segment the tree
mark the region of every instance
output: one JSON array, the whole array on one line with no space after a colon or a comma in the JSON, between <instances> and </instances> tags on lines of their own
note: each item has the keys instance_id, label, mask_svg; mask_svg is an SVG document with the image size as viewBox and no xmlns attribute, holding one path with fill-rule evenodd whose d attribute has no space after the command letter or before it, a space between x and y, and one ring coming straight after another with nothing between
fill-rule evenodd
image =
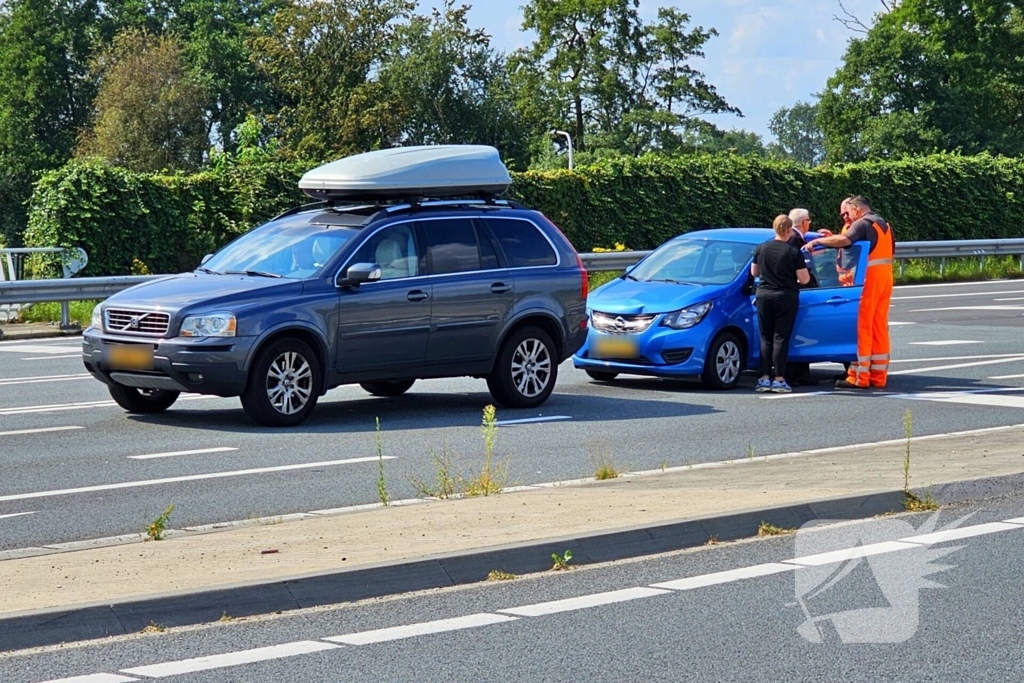
<instances>
[{"instance_id":1,"label":"tree","mask_svg":"<svg viewBox=\"0 0 1024 683\"><path fill-rule=\"evenodd\" d=\"M284 144L294 153L313 159L324 159L330 156L364 151L389 144L399 135L400 121L380 83L371 81L395 46L396 23L410 15L415 4L406 0L295 0L274 15L272 33L254 38L251 44L257 65L280 95L282 104L278 114L279 133Z\"/></svg>"},{"instance_id":2,"label":"tree","mask_svg":"<svg viewBox=\"0 0 1024 683\"><path fill-rule=\"evenodd\" d=\"M772 150L806 165L813 166L822 162L825 154L824 136L817 123L818 105L800 101L790 108L783 107L773 115L768 125L769 131L775 136L777 143L772 146Z\"/></svg>"},{"instance_id":3,"label":"tree","mask_svg":"<svg viewBox=\"0 0 1024 683\"><path fill-rule=\"evenodd\" d=\"M515 56L516 67L542 77L534 83L542 89L536 99L552 103L551 122L571 130L577 148L584 151L591 145L637 154L656 147L669 148L678 141L678 134L693 124L696 114L735 112L688 62L691 58L703 56L702 48L717 32L699 27L687 32L689 16L674 9L660 9L656 23L644 24L638 15L639 0L531 0L524 8L524 29L537 32L535 44Z\"/></svg>"},{"instance_id":4,"label":"tree","mask_svg":"<svg viewBox=\"0 0 1024 683\"><path fill-rule=\"evenodd\" d=\"M26 218L24 205L30 195L33 179L42 171L60 165L69 157L79 128L87 121L95 88L88 69L94 43L99 39L99 8L96 0L14 0L0 8L0 169L0 202L5 208L0 223L4 241L11 245L19 245Z\"/></svg>"},{"instance_id":5,"label":"tree","mask_svg":"<svg viewBox=\"0 0 1024 683\"><path fill-rule=\"evenodd\" d=\"M830 80L820 102L819 122L824 134L829 160L854 160L875 157L895 157L939 151L960 151L969 155L983 151L1014 156L1024 153L1024 20L1016 3L1005 0L903 0L889 12L878 15L876 23L864 37L851 40L842 66Z\"/></svg>"},{"instance_id":6,"label":"tree","mask_svg":"<svg viewBox=\"0 0 1024 683\"><path fill-rule=\"evenodd\" d=\"M206 111L207 92L203 84L189 74L179 44L170 36L157 37L140 29L130 29L117 36L111 47L100 54L93 63L100 80L100 88L95 100L95 121L91 129L83 135L78 150L79 154L102 157L117 165L141 172L153 172L163 170L195 170L202 164L205 152L209 149L208 127Z\"/></svg>"}]
</instances>

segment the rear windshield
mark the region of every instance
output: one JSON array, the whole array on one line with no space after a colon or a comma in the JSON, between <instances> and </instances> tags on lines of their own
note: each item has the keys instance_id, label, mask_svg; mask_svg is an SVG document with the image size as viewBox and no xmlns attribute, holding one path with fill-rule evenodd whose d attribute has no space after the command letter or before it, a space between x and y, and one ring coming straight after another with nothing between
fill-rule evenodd
<instances>
[{"instance_id":1,"label":"rear windshield","mask_svg":"<svg viewBox=\"0 0 1024 683\"><path fill-rule=\"evenodd\" d=\"M756 245L752 244L701 239L684 239L663 245L628 273L628 277L643 281L664 281L691 284L723 284L731 282L742 272L748 268Z\"/></svg>"},{"instance_id":2,"label":"rear windshield","mask_svg":"<svg viewBox=\"0 0 1024 683\"><path fill-rule=\"evenodd\" d=\"M360 229L319 224L313 224L319 213L311 215L307 213L287 217L264 225L242 236L225 247L204 264L203 268L220 273L243 272L287 278L304 279L318 276L325 266Z\"/></svg>"}]
</instances>

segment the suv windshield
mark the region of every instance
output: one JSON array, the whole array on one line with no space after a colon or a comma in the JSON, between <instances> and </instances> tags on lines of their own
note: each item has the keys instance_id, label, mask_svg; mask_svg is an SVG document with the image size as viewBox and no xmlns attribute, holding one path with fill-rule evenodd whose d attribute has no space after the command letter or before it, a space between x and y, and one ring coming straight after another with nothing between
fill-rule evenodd
<instances>
[{"instance_id":1,"label":"suv windshield","mask_svg":"<svg viewBox=\"0 0 1024 683\"><path fill-rule=\"evenodd\" d=\"M642 281L665 281L684 284L725 284L733 281L749 264L755 244L694 239L684 240L668 243L657 250L630 272L627 277Z\"/></svg>"},{"instance_id":2,"label":"suv windshield","mask_svg":"<svg viewBox=\"0 0 1024 683\"><path fill-rule=\"evenodd\" d=\"M260 276L304 279L316 276L320 271L359 230L353 228L312 225L308 214L295 216L260 227L242 236L225 247L202 266L203 271L212 271L218 274L231 273L243 273Z\"/></svg>"}]
</instances>

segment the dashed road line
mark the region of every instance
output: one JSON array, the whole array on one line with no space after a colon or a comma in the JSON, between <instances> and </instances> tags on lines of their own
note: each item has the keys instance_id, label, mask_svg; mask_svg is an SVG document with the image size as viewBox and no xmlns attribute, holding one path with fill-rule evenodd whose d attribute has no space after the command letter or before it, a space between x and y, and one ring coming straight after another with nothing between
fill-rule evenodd
<instances>
[{"instance_id":1,"label":"dashed road line","mask_svg":"<svg viewBox=\"0 0 1024 683\"><path fill-rule=\"evenodd\" d=\"M361 632L338 636L327 637L322 639L329 642L352 645L363 645L396 640L419 636L485 626L510 621L516 621L518 617L500 614L484 613L478 613L467 616L423 622L407 625Z\"/></svg>"},{"instance_id":2,"label":"dashed road line","mask_svg":"<svg viewBox=\"0 0 1024 683\"><path fill-rule=\"evenodd\" d=\"M35 511L31 511L29 512L25 512L5 514L0 514L0 519L16 518L17 517L32 515L38 513Z\"/></svg>"},{"instance_id":3,"label":"dashed road line","mask_svg":"<svg viewBox=\"0 0 1024 683\"><path fill-rule=\"evenodd\" d=\"M307 640L222 654L176 661L121 670L124 673L154 678L161 678L196 672L286 658L328 650L340 649L339 645L324 642Z\"/></svg>"},{"instance_id":4,"label":"dashed road line","mask_svg":"<svg viewBox=\"0 0 1024 683\"><path fill-rule=\"evenodd\" d=\"M1024 290L1008 290L1006 291L982 292L959 293L927 295L895 296L891 298L892 301L930 299L961 297L983 297L1007 294L1024 294Z\"/></svg>"},{"instance_id":5,"label":"dashed road line","mask_svg":"<svg viewBox=\"0 0 1024 683\"><path fill-rule=\"evenodd\" d=\"M787 571L792 571L798 568L795 564L775 563L766 563L759 565L702 575L666 582L651 584L652 587L678 591L690 590L737 581L744 579L770 575Z\"/></svg>"},{"instance_id":6,"label":"dashed road line","mask_svg":"<svg viewBox=\"0 0 1024 683\"><path fill-rule=\"evenodd\" d=\"M64 431L79 430L84 429L84 427L78 426L61 426L59 427L53 427L39 428L15 430L0 432L0 436L8 436L23 435Z\"/></svg>"},{"instance_id":7,"label":"dashed road line","mask_svg":"<svg viewBox=\"0 0 1024 683\"><path fill-rule=\"evenodd\" d=\"M128 459L145 460L190 455L207 454L234 451L239 449L235 447L215 447L213 448L199 449L168 452L129 456Z\"/></svg>"},{"instance_id":8,"label":"dashed road line","mask_svg":"<svg viewBox=\"0 0 1024 683\"><path fill-rule=\"evenodd\" d=\"M978 306L965 306L945 307L922 309L911 310L910 313L931 312L966 311L1017 311L1024 310L1024 306L994 305L982 305Z\"/></svg>"},{"instance_id":9,"label":"dashed road line","mask_svg":"<svg viewBox=\"0 0 1024 683\"><path fill-rule=\"evenodd\" d=\"M987 380L1000 380L1015 379L1024 378L1024 374L1014 374L1010 375L995 376L989 377L988 376Z\"/></svg>"},{"instance_id":10,"label":"dashed road line","mask_svg":"<svg viewBox=\"0 0 1024 683\"><path fill-rule=\"evenodd\" d=\"M22 361L32 361L45 360L58 359L81 358L81 354L79 352L78 354L68 355L58 355L35 357L25 357L18 360Z\"/></svg>"},{"instance_id":11,"label":"dashed road line","mask_svg":"<svg viewBox=\"0 0 1024 683\"><path fill-rule=\"evenodd\" d=\"M564 612L623 602L666 594L671 591L647 587L636 587L593 594L560 600L539 603L512 608L496 610L500 613L526 617L535 617Z\"/></svg>"},{"instance_id":12,"label":"dashed road line","mask_svg":"<svg viewBox=\"0 0 1024 683\"><path fill-rule=\"evenodd\" d=\"M25 377L5 378L0 380L0 387L11 385L52 382L78 380L92 377L89 373L80 373L76 374L52 375L45 376Z\"/></svg>"},{"instance_id":13,"label":"dashed road line","mask_svg":"<svg viewBox=\"0 0 1024 683\"><path fill-rule=\"evenodd\" d=\"M45 345L23 344L22 345L0 346L0 353L26 353L49 354L57 354L66 353L74 347L68 346Z\"/></svg>"},{"instance_id":14,"label":"dashed road line","mask_svg":"<svg viewBox=\"0 0 1024 683\"><path fill-rule=\"evenodd\" d=\"M946 346L955 345L978 344L984 343L983 341L973 340L954 340L943 340L914 342L908 342L908 345L931 346Z\"/></svg>"},{"instance_id":15,"label":"dashed road line","mask_svg":"<svg viewBox=\"0 0 1024 683\"><path fill-rule=\"evenodd\" d=\"M1006 363L1018 362L1024 360L1024 355L1014 357L973 362L969 363L962 363L950 365L944 365L895 371L890 371L887 375L892 376L906 375L937 371L981 366Z\"/></svg>"}]
</instances>

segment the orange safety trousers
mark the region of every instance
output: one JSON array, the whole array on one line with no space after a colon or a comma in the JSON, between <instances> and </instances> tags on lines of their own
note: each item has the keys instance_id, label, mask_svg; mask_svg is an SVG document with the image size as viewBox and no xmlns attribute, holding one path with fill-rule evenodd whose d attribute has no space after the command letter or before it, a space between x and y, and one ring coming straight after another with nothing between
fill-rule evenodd
<instances>
[{"instance_id":1,"label":"orange safety trousers","mask_svg":"<svg viewBox=\"0 0 1024 683\"><path fill-rule=\"evenodd\" d=\"M890 342L888 324L888 315L893 287L894 236L891 226L886 234L877 223L872 223L878 238L868 257L867 272L858 314L857 362L851 364L848 371L848 381L861 387L882 387L886 386L890 355Z\"/></svg>"}]
</instances>

